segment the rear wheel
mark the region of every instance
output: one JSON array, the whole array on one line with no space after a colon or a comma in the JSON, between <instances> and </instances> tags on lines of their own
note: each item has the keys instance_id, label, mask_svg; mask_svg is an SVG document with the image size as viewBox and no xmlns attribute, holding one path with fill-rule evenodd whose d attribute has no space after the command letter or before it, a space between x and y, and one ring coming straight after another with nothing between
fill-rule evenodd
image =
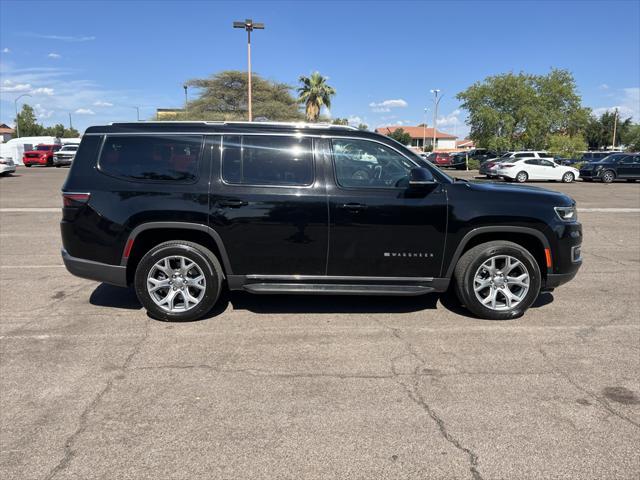
<instances>
[{"instance_id":1,"label":"rear wheel","mask_svg":"<svg viewBox=\"0 0 640 480\"><path fill-rule=\"evenodd\" d=\"M505 320L522 316L538 296L541 286L541 274L538 264L531 254L521 246L512 242L502 241L493 241L476 246L463 255L456 266L455 273L456 291L459 299L471 312L481 318L496 320Z\"/></svg>"},{"instance_id":2,"label":"rear wheel","mask_svg":"<svg viewBox=\"0 0 640 480\"><path fill-rule=\"evenodd\" d=\"M614 181L615 179L615 174L613 171L609 170L603 172L602 177L601 177L603 182L606 183L610 183Z\"/></svg>"},{"instance_id":3,"label":"rear wheel","mask_svg":"<svg viewBox=\"0 0 640 480\"><path fill-rule=\"evenodd\" d=\"M25 167L29 168L33 165L30 164L25 164Z\"/></svg>"},{"instance_id":4,"label":"rear wheel","mask_svg":"<svg viewBox=\"0 0 640 480\"><path fill-rule=\"evenodd\" d=\"M562 177L562 182L566 183L570 183L574 181L575 179L575 177L573 173L571 172L566 172Z\"/></svg>"},{"instance_id":5,"label":"rear wheel","mask_svg":"<svg viewBox=\"0 0 640 480\"><path fill-rule=\"evenodd\" d=\"M515 180L519 183L523 183L527 181L528 179L528 175L525 171L521 171L516 175Z\"/></svg>"},{"instance_id":6,"label":"rear wheel","mask_svg":"<svg viewBox=\"0 0 640 480\"><path fill-rule=\"evenodd\" d=\"M210 311L219 297L223 280L223 272L218 260L212 252L197 243L182 241L169 241L154 247L140 260L135 273L135 291L140 301L152 317L169 321L188 321L198 319Z\"/></svg>"}]
</instances>

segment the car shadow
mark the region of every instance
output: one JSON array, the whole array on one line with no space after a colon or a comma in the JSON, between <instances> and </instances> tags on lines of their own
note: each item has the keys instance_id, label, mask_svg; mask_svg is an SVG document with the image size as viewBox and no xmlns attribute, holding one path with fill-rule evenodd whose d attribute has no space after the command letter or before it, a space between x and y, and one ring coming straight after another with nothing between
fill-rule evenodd
<instances>
[{"instance_id":1,"label":"car shadow","mask_svg":"<svg viewBox=\"0 0 640 480\"><path fill-rule=\"evenodd\" d=\"M224 288L214 308L198 321L214 318L224 313L230 305L236 310L244 310L259 314L359 314L376 313L399 314L416 312L424 310L436 310L439 302L445 309L455 314L468 318L478 319L462 306L452 290L442 293L434 293L417 296L351 296L329 295L257 295L239 291L231 292ZM102 283L91 294L89 300L93 306L131 310L139 310L143 308L138 300L133 288L123 288ZM531 308L540 308L553 302L554 298L550 292L540 293Z\"/></svg>"}]
</instances>

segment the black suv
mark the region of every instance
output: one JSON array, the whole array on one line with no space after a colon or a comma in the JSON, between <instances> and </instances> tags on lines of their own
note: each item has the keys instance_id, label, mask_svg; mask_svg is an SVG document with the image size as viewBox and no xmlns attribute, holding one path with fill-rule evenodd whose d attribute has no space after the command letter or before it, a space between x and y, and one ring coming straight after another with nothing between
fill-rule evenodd
<instances>
[{"instance_id":1,"label":"black suv","mask_svg":"<svg viewBox=\"0 0 640 480\"><path fill-rule=\"evenodd\" d=\"M465 169L467 164L467 159L471 160L475 160L481 163L485 162L487 160L496 158L499 156L496 152L486 149L481 148L477 148L464 152L458 152L452 155L452 159L451 166L453 166L457 169Z\"/></svg>"},{"instance_id":2,"label":"black suv","mask_svg":"<svg viewBox=\"0 0 640 480\"><path fill-rule=\"evenodd\" d=\"M572 279L580 268L582 235L574 201L566 195L533 187L470 182L451 178L389 137L346 127L325 125L225 122L143 122L91 127L87 130L63 188L62 253L66 268L75 275L125 287L132 284L140 301L153 317L168 320L190 320L206 315L218 299L222 288L262 294L291 294L417 295L447 290L453 284L462 303L477 316L502 320L522 315L543 290L549 290Z\"/></svg>"},{"instance_id":3,"label":"black suv","mask_svg":"<svg viewBox=\"0 0 640 480\"><path fill-rule=\"evenodd\" d=\"M580 176L583 181L587 181L599 180L605 183L610 183L617 179L625 179L628 181L634 181L640 179L640 153L616 153L607 156L600 160L588 163L583 165L580 170Z\"/></svg>"}]
</instances>

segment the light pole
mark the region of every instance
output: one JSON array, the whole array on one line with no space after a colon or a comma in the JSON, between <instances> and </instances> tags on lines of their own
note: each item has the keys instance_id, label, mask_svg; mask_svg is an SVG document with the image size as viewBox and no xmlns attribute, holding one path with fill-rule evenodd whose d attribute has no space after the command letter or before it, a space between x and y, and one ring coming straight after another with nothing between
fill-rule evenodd
<instances>
[{"instance_id":1,"label":"light pole","mask_svg":"<svg viewBox=\"0 0 640 480\"><path fill-rule=\"evenodd\" d=\"M19 99L23 97L33 97L29 94L23 94L19 96L14 100L14 101L16 117L16 138L20 138L19 128L19 124L18 109L17 104Z\"/></svg>"},{"instance_id":2,"label":"light pole","mask_svg":"<svg viewBox=\"0 0 640 480\"><path fill-rule=\"evenodd\" d=\"M187 119L188 115L187 107L188 103L188 85L185 84L183 85L185 96L184 110L185 114L185 120Z\"/></svg>"},{"instance_id":3,"label":"light pole","mask_svg":"<svg viewBox=\"0 0 640 480\"><path fill-rule=\"evenodd\" d=\"M422 148L423 152L426 152L426 134L427 120L427 116L428 108L424 107L424 113L423 132L423 143Z\"/></svg>"},{"instance_id":4,"label":"light pole","mask_svg":"<svg viewBox=\"0 0 640 480\"><path fill-rule=\"evenodd\" d=\"M238 21L233 22L233 28L243 28L247 31L248 37L247 49L248 57L248 119L251 123L253 117L252 116L252 85L251 62L251 32L255 29L264 29L264 23L255 23L250 19L246 19L244 22Z\"/></svg>"},{"instance_id":5,"label":"light pole","mask_svg":"<svg viewBox=\"0 0 640 480\"><path fill-rule=\"evenodd\" d=\"M438 107L439 103L443 96L439 96L440 89L433 89L429 91L434 94L434 109L433 132L433 140L432 151L435 151L436 145L437 118Z\"/></svg>"},{"instance_id":6,"label":"light pole","mask_svg":"<svg viewBox=\"0 0 640 480\"><path fill-rule=\"evenodd\" d=\"M618 114L618 110L617 107L614 111L614 124L612 142L612 150L615 150L616 137L617 121Z\"/></svg>"},{"instance_id":7,"label":"light pole","mask_svg":"<svg viewBox=\"0 0 640 480\"><path fill-rule=\"evenodd\" d=\"M136 109L137 113L137 121L140 121L139 106L133 106L132 108Z\"/></svg>"},{"instance_id":8,"label":"light pole","mask_svg":"<svg viewBox=\"0 0 640 480\"><path fill-rule=\"evenodd\" d=\"M72 123L72 117L70 112L68 113L69 117L69 126L70 124L69 129L71 130L73 128Z\"/></svg>"}]
</instances>

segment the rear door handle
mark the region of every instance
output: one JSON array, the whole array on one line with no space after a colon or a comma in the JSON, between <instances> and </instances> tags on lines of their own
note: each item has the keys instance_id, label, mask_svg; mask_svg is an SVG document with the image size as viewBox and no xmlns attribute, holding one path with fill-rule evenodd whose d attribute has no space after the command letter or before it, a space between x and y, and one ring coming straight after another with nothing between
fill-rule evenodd
<instances>
[{"instance_id":1,"label":"rear door handle","mask_svg":"<svg viewBox=\"0 0 640 480\"><path fill-rule=\"evenodd\" d=\"M368 207L367 205L359 203L347 203L340 206L342 207L340 208L352 211L357 211L367 209Z\"/></svg>"},{"instance_id":2,"label":"rear door handle","mask_svg":"<svg viewBox=\"0 0 640 480\"><path fill-rule=\"evenodd\" d=\"M225 200L221 200L217 202L219 206L223 207L236 208L237 208L248 205L248 202L246 201L241 200L237 199L229 199Z\"/></svg>"}]
</instances>

